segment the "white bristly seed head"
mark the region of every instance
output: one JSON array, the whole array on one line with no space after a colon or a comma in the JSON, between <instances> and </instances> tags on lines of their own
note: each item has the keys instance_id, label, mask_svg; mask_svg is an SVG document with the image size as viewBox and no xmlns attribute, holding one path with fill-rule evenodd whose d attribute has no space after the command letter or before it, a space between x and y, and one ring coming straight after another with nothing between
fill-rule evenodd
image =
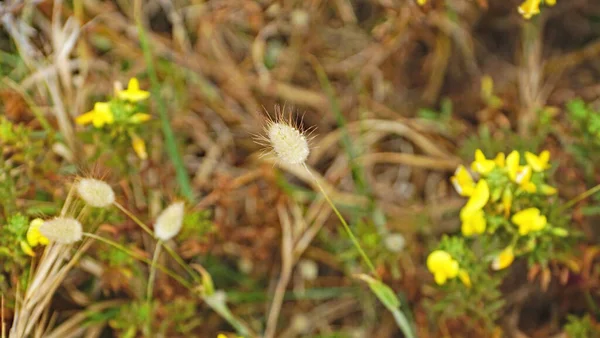
<instances>
[{"instance_id":1,"label":"white bristly seed head","mask_svg":"<svg viewBox=\"0 0 600 338\"><path fill-rule=\"evenodd\" d=\"M79 181L76 188L79 195L87 204L94 207L103 208L109 206L114 203L115 199L115 194L112 188L105 182L100 180L89 178L84 178Z\"/></svg>"},{"instance_id":2,"label":"white bristly seed head","mask_svg":"<svg viewBox=\"0 0 600 338\"><path fill-rule=\"evenodd\" d=\"M181 229L183 221L184 213L184 202L175 202L170 205L165 209L161 213L158 217L154 226L155 236L162 241L166 241L172 238L178 234Z\"/></svg>"},{"instance_id":3,"label":"white bristly seed head","mask_svg":"<svg viewBox=\"0 0 600 338\"><path fill-rule=\"evenodd\" d=\"M267 135L274 152L280 161L290 164L303 164L306 160L310 152L307 138L301 131L294 127L283 122L270 122L267 128Z\"/></svg>"},{"instance_id":4,"label":"white bristly seed head","mask_svg":"<svg viewBox=\"0 0 600 338\"><path fill-rule=\"evenodd\" d=\"M65 217L59 217L44 222L39 228L40 233L50 241L62 244L70 244L81 240L83 232L82 226L80 222L73 218Z\"/></svg>"},{"instance_id":5,"label":"white bristly seed head","mask_svg":"<svg viewBox=\"0 0 600 338\"><path fill-rule=\"evenodd\" d=\"M384 240L384 243L387 249L392 252L396 253L401 252L404 248L406 244L406 241L403 235L398 233L393 233L387 235Z\"/></svg>"}]
</instances>

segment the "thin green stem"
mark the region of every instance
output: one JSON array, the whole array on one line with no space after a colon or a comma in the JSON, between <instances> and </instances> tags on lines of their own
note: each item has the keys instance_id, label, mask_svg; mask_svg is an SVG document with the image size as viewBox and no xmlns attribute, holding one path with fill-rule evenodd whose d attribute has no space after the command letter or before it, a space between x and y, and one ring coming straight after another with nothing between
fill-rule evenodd
<instances>
[{"instance_id":1,"label":"thin green stem","mask_svg":"<svg viewBox=\"0 0 600 338\"><path fill-rule=\"evenodd\" d=\"M120 204L118 202L114 202L114 205L124 213L130 218L146 232L154 238L154 234L147 225L138 218L124 207Z\"/></svg>"},{"instance_id":2,"label":"thin green stem","mask_svg":"<svg viewBox=\"0 0 600 338\"><path fill-rule=\"evenodd\" d=\"M375 268L373 264L360 245L357 239L354 235L346 221L328 195L320 183L305 164L304 167L318 187L326 200L342 224L346 232L350 238L356 248L369 268L372 272L374 276L378 276L377 275Z\"/></svg>"},{"instance_id":3,"label":"thin green stem","mask_svg":"<svg viewBox=\"0 0 600 338\"><path fill-rule=\"evenodd\" d=\"M161 241L159 241L155 247L155 248L152 261L153 265L151 267L148 280L147 291L146 295L149 303L152 298L154 282L156 274L156 270L154 266L157 264L158 258L160 255Z\"/></svg>"},{"instance_id":4,"label":"thin green stem","mask_svg":"<svg viewBox=\"0 0 600 338\"><path fill-rule=\"evenodd\" d=\"M560 208L560 212L568 209L575 205L577 203L598 192L600 192L600 184L599 184L591 188L574 198L569 201Z\"/></svg>"},{"instance_id":5,"label":"thin green stem","mask_svg":"<svg viewBox=\"0 0 600 338\"><path fill-rule=\"evenodd\" d=\"M170 256L196 281L201 281L201 279L183 260L173 249L169 247L163 241L158 241L157 245L162 245ZM128 216L146 232L154 238L155 237L153 231L143 222L132 213L120 204L118 202L114 202L115 206Z\"/></svg>"},{"instance_id":6,"label":"thin green stem","mask_svg":"<svg viewBox=\"0 0 600 338\"><path fill-rule=\"evenodd\" d=\"M176 178L180 187L182 194L189 202L193 202L194 198L189 178L180 153L177 147L174 134L169 121L166 104L160 95L160 84L154 66L151 47L143 25L141 17L142 13L142 0L135 0L135 19L142 51L146 62L147 71L151 85L151 90L153 98L157 104L160 117L161 125L163 132L167 151L175 169L176 173Z\"/></svg>"},{"instance_id":7,"label":"thin green stem","mask_svg":"<svg viewBox=\"0 0 600 338\"><path fill-rule=\"evenodd\" d=\"M149 259L138 254L128 249L122 245L113 241L97 235L90 233L83 233L84 236L89 237L111 246L124 252L133 258L155 267L164 273L168 275L177 281L182 285L191 291L193 291L192 285L184 279L175 273L169 270L165 267L159 264L154 263Z\"/></svg>"}]
</instances>

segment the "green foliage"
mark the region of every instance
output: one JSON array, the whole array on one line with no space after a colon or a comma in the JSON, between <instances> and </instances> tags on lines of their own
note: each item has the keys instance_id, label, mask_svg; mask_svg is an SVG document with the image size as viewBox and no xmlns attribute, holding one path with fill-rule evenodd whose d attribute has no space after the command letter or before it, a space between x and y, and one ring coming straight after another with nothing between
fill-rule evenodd
<instances>
[{"instance_id":1,"label":"green foliage","mask_svg":"<svg viewBox=\"0 0 600 338\"><path fill-rule=\"evenodd\" d=\"M600 113L580 99L575 99L568 102L566 106L568 111L568 116L571 123L573 140L572 144L567 148L573 155L577 163L583 168L588 180L592 180L594 172L596 169L595 164L600 162Z\"/></svg>"},{"instance_id":2,"label":"green foliage","mask_svg":"<svg viewBox=\"0 0 600 338\"><path fill-rule=\"evenodd\" d=\"M472 287L466 287L459 279L454 279L441 286L435 300L426 302L427 308L431 309L432 317L438 317L444 320L449 319L466 319L472 326L479 322L489 329L493 329L495 320L499 317L500 311L504 304L502 294L498 289L502 280L501 274L489 274L489 263L473 252L468 242L463 238L455 236L444 236L437 247L447 252L458 261L459 265L468 272Z\"/></svg>"},{"instance_id":3,"label":"green foliage","mask_svg":"<svg viewBox=\"0 0 600 338\"><path fill-rule=\"evenodd\" d=\"M582 317L572 316L574 315L567 316L568 323L566 324L564 328L568 338L596 338L600 337L600 327L598 324L594 324L589 314Z\"/></svg>"}]
</instances>

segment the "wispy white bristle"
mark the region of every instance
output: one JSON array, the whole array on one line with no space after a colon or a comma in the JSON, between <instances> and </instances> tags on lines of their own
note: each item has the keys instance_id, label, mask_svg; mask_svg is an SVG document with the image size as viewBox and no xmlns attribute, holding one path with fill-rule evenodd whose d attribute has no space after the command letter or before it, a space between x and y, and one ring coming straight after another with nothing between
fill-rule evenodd
<instances>
[{"instance_id":1,"label":"wispy white bristle","mask_svg":"<svg viewBox=\"0 0 600 338\"><path fill-rule=\"evenodd\" d=\"M112 188L105 182L100 180L89 178L84 178L79 181L76 188L79 195L87 204L94 207L103 208L108 206L114 203L115 199L115 194Z\"/></svg>"},{"instance_id":2,"label":"wispy white bristle","mask_svg":"<svg viewBox=\"0 0 600 338\"><path fill-rule=\"evenodd\" d=\"M39 228L40 233L50 241L65 244L74 243L81 240L83 232L82 226L80 222L73 218L63 217L59 217L44 222Z\"/></svg>"},{"instance_id":3,"label":"wispy white bristle","mask_svg":"<svg viewBox=\"0 0 600 338\"><path fill-rule=\"evenodd\" d=\"M288 124L280 122L273 122L268 125L267 131L267 135L275 153L281 162L292 164L301 164L305 162L310 152L308 142L306 136L301 132L299 130Z\"/></svg>"},{"instance_id":4,"label":"wispy white bristle","mask_svg":"<svg viewBox=\"0 0 600 338\"><path fill-rule=\"evenodd\" d=\"M163 241L167 241L177 235L181 229L183 221L184 213L184 202L175 202L162 211L158 217L154 226L155 234L156 237Z\"/></svg>"},{"instance_id":5,"label":"wispy white bristle","mask_svg":"<svg viewBox=\"0 0 600 338\"><path fill-rule=\"evenodd\" d=\"M405 247L406 241L403 235L398 233L393 233L387 235L384 240L384 243L386 247L389 251L397 253L402 251Z\"/></svg>"}]
</instances>

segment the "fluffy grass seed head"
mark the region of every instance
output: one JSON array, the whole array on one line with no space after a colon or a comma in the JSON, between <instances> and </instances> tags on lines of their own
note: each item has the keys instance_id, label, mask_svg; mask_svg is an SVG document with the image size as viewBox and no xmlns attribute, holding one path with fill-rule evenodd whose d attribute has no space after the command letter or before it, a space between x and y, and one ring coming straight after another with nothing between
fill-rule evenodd
<instances>
[{"instance_id":1,"label":"fluffy grass seed head","mask_svg":"<svg viewBox=\"0 0 600 338\"><path fill-rule=\"evenodd\" d=\"M300 126L296 126L290 117L286 118L280 108L276 106L276 115L275 119L270 119L265 126L265 135L258 136L258 142L271 148L278 160L284 163L295 165L302 164L306 161L310 152L309 141L309 137L305 131Z\"/></svg>"},{"instance_id":2,"label":"fluffy grass seed head","mask_svg":"<svg viewBox=\"0 0 600 338\"><path fill-rule=\"evenodd\" d=\"M67 217L58 217L51 220L45 221L39 228L39 232L50 241L62 244L70 244L81 240L83 232L82 226L80 222L73 218Z\"/></svg>"},{"instance_id":3,"label":"fluffy grass seed head","mask_svg":"<svg viewBox=\"0 0 600 338\"><path fill-rule=\"evenodd\" d=\"M183 220L184 214L184 202L175 202L170 205L165 209L161 213L158 217L154 225L155 235L157 238L163 241L166 241L172 238L178 234L182 227Z\"/></svg>"},{"instance_id":4,"label":"fluffy grass seed head","mask_svg":"<svg viewBox=\"0 0 600 338\"><path fill-rule=\"evenodd\" d=\"M87 204L94 207L103 208L109 206L114 203L115 199L115 194L112 188L106 182L99 180L91 178L85 178L80 180L77 184L76 188L79 195Z\"/></svg>"}]
</instances>

